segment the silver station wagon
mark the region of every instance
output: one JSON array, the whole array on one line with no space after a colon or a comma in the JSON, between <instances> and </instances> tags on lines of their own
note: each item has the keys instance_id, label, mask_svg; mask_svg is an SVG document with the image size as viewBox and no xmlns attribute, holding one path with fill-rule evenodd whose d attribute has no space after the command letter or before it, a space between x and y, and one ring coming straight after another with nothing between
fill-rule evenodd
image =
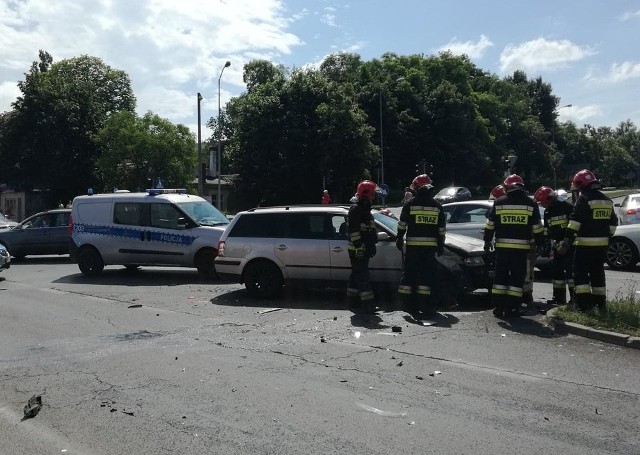
<instances>
[{"instance_id":1,"label":"silver station wagon","mask_svg":"<svg viewBox=\"0 0 640 455\"><path fill-rule=\"evenodd\" d=\"M279 294L283 287L302 283L333 287L346 286L351 270L348 252L347 226L348 206L287 206L251 209L237 214L221 236L215 261L216 271L220 277L235 282L244 283L250 294L260 297L270 297ZM438 258L445 280L456 293L489 287L492 279L492 261L487 261L482 241L466 236L447 234L445 253ZM395 246L398 219L377 210L371 210L378 229L377 255L370 260L370 274L372 283L397 286L401 277L403 256Z\"/></svg>"}]
</instances>

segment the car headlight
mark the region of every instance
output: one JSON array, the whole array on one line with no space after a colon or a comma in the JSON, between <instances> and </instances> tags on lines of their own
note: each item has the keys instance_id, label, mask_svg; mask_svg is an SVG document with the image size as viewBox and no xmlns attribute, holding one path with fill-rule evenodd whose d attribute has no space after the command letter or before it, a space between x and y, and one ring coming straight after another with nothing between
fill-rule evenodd
<instances>
[{"instance_id":1,"label":"car headlight","mask_svg":"<svg viewBox=\"0 0 640 455\"><path fill-rule=\"evenodd\" d=\"M464 259L464 264L467 266L482 266L484 265L484 261L482 257L480 256L476 256L472 257L469 257Z\"/></svg>"}]
</instances>

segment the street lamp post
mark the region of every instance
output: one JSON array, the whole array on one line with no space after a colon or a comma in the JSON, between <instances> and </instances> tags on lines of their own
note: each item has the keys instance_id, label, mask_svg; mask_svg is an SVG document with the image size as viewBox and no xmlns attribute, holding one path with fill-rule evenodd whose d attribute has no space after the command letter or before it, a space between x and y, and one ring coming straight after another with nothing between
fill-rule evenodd
<instances>
[{"instance_id":1,"label":"street lamp post","mask_svg":"<svg viewBox=\"0 0 640 455\"><path fill-rule=\"evenodd\" d=\"M197 113L198 129L197 127L198 135L198 161L197 165L198 187L198 195L202 196L204 191L203 190L204 187L203 180L204 179L202 165L202 155L201 132L201 104L202 96L198 91L197 96Z\"/></svg>"},{"instance_id":2,"label":"street lamp post","mask_svg":"<svg viewBox=\"0 0 640 455\"><path fill-rule=\"evenodd\" d=\"M217 153L217 175L218 183L216 203L218 209L222 211L221 204L221 144L222 138L221 115L221 79L225 68L229 67L231 64L231 62L227 60L221 71L218 80L218 127L219 133Z\"/></svg>"},{"instance_id":3,"label":"street lamp post","mask_svg":"<svg viewBox=\"0 0 640 455\"><path fill-rule=\"evenodd\" d=\"M384 185L384 158L383 135L383 120L382 97L382 90L379 93L379 113L380 135L380 183Z\"/></svg>"}]
</instances>

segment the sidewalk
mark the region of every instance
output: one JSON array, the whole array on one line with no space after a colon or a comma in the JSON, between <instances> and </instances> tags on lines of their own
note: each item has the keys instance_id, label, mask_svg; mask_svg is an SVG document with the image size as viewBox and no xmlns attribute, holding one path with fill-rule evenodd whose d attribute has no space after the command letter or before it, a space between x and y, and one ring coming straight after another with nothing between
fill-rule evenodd
<instances>
[{"instance_id":1,"label":"sidewalk","mask_svg":"<svg viewBox=\"0 0 640 455\"><path fill-rule=\"evenodd\" d=\"M608 343L631 348L640 349L640 337L632 336L615 332L597 329L571 322L565 321L554 316L556 309L554 308L547 313L555 332L562 335L571 334L588 338Z\"/></svg>"}]
</instances>

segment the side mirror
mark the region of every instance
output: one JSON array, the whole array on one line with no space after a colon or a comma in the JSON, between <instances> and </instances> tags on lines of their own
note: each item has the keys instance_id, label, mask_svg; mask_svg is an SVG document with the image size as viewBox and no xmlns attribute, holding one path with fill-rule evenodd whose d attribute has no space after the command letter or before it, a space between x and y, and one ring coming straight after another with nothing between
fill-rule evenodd
<instances>
[{"instance_id":1,"label":"side mirror","mask_svg":"<svg viewBox=\"0 0 640 455\"><path fill-rule=\"evenodd\" d=\"M390 239L390 237L388 233L383 231L379 231L377 234L377 239L380 241L386 241Z\"/></svg>"},{"instance_id":2,"label":"side mirror","mask_svg":"<svg viewBox=\"0 0 640 455\"><path fill-rule=\"evenodd\" d=\"M187 229L188 225L188 220L184 217L179 217L177 223L177 228L181 230Z\"/></svg>"}]
</instances>

